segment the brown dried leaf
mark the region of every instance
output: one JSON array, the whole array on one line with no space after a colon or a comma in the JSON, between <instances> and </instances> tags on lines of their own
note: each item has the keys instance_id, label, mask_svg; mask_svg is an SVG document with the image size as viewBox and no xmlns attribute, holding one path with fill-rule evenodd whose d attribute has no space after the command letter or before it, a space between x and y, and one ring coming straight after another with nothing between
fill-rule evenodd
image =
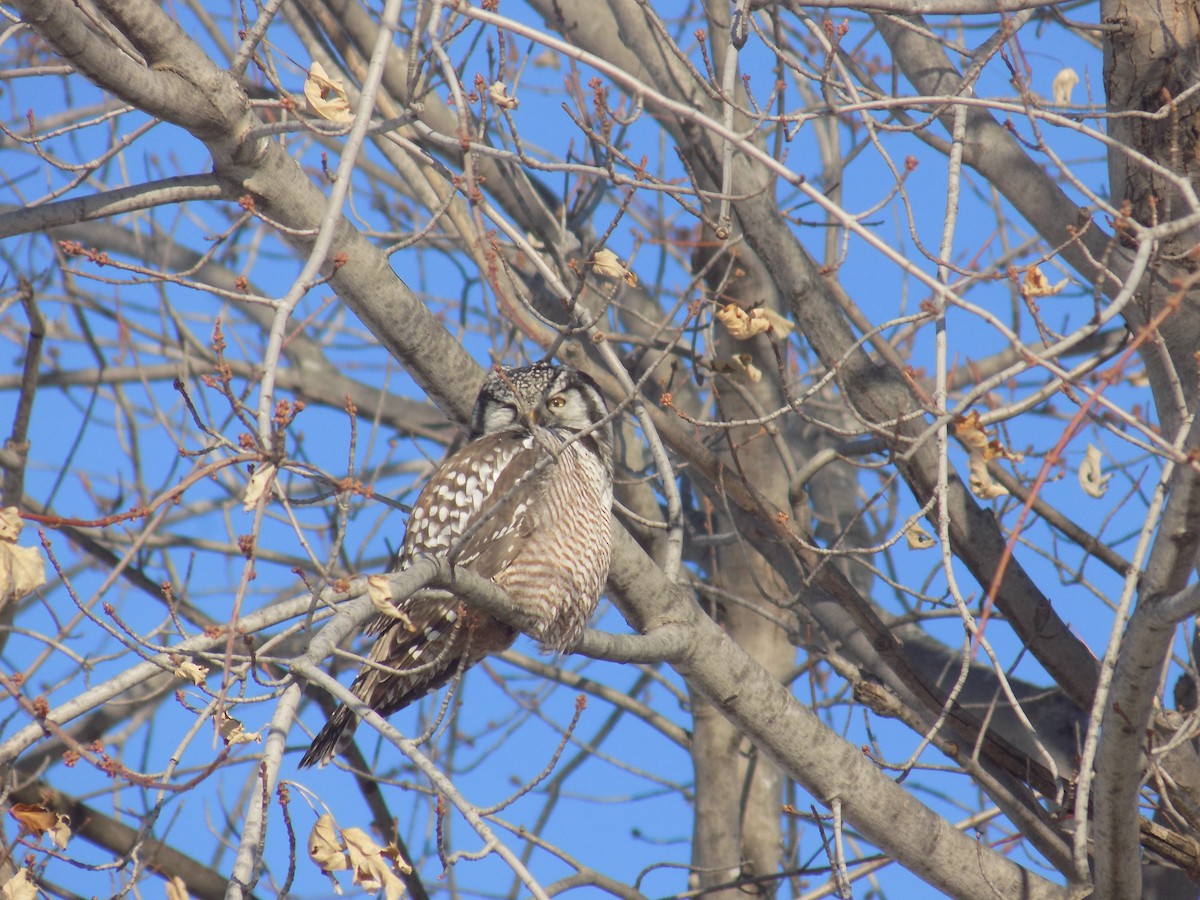
<instances>
[{"instance_id":1,"label":"brown dried leaf","mask_svg":"<svg viewBox=\"0 0 1200 900\"><path fill-rule=\"evenodd\" d=\"M11 599L19 599L34 591L46 583L44 561L39 549L35 547L23 547L6 543L0 543L0 605Z\"/></svg>"},{"instance_id":2,"label":"brown dried leaf","mask_svg":"<svg viewBox=\"0 0 1200 900\"><path fill-rule=\"evenodd\" d=\"M10 813L21 825L24 829L32 833L39 838L54 828L57 822L57 814L40 804L14 803L10 809Z\"/></svg>"},{"instance_id":3,"label":"brown dried leaf","mask_svg":"<svg viewBox=\"0 0 1200 900\"><path fill-rule=\"evenodd\" d=\"M954 435L968 452L982 452L987 447L989 439L980 422L979 412L973 409L967 416L958 418L954 424Z\"/></svg>"},{"instance_id":4,"label":"brown dried leaf","mask_svg":"<svg viewBox=\"0 0 1200 900\"><path fill-rule=\"evenodd\" d=\"M166 900L190 900L190 895L187 888L186 882L176 874L165 884Z\"/></svg>"}]
</instances>

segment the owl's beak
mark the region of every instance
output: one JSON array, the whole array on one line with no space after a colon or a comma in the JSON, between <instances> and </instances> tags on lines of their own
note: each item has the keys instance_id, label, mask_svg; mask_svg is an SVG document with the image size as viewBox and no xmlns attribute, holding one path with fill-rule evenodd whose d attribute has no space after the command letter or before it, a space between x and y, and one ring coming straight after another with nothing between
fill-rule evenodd
<instances>
[{"instance_id":1,"label":"owl's beak","mask_svg":"<svg viewBox=\"0 0 1200 900\"><path fill-rule=\"evenodd\" d=\"M539 409L535 407L535 408L528 410L525 415L531 430L541 426L541 418Z\"/></svg>"}]
</instances>

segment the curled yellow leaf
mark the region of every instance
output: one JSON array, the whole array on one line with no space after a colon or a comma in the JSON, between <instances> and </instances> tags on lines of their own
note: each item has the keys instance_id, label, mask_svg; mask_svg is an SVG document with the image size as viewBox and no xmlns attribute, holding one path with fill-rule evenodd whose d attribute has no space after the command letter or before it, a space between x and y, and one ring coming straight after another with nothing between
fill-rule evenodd
<instances>
[{"instance_id":1,"label":"curled yellow leaf","mask_svg":"<svg viewBox=\"0 0 1200 900\"><path fill-rule=\"evenodd\" d=\"M350 870L354 884L373 894L383 893L387 900L400 900L404 892L404 884L399 875L410 873L412 868L404 859L395 845L381 846L359 827L338 828L331 814L326 813L318 818L308 838L308 855L331 880L333 871ZM342 889L334 881L335 891L340 894Z\"/></svg>"},{"instance_id":2,"label":"curled yellow leaf","mask_svg":"<svg viewBox=\"0 0 1200 900\"><path fill-rule=\"evenodd\" d=\"M498 107L506 109L514 109L518 106L519 102L517 98L510 96L507 92L507 86L501 81L495 81L488 89L488 95L492 102Z\"/></svg>"},{"instance_id":3,"label":"curled yellow leaf","mask_svg":"<svg viewBox=\"0 0 1200 900\"><path fill-rule=\"evenodd\" d=\"M72 835L70 824L71 821L69 816L64 814L56 814L56 821L50 832L51 838L56 847L60 850L65 850L68 842Z\"/></svg>"},{"instance_id":4,"label":"curled yellow leaf","mask_svg":"<svg viewBox=\"0 0 1200 900\"><path fill-rule=\"evenodd\" d=\"M0 508L0 607L11 600L17 600L36 590L46 583L44 559L39 548L19 546L16 542L24 525L16 507Z\"/></svg>"},{"instance_id":5,"label":"curled yellow leaf","mask_svg":"<svg viewBox=\"0 0 1200 900\"><path fill-rule=\"evenodd\" d=\"M209 671L208 667L196 663L190 660L179 663L174 672L177 677L189 680L196 685L203 683Z\"/></svg>"},{"instance_id":6,"label":"curled yellow leaf","mask_svg":"<svg viewBox=\"0 0 1200 900\"><path fill-rule=\"evenodd\" d=\"M247 512L254 510L257 505L269 491L274 482L277 472L277 468L274 464L258 465L249 480L243 501L243 510Z\"/></svg>"},{"instance_id":7,"label":"curled yellow leaf","mask_svg":"<svg viewBox=\"0 0 1200 900\"><path fill-rule=\"evenodd\" d=\"M771 329L772 323L762 308L756 308L748 311L735 304L729 303L716 312L716 318L725 328L731 337L737 340L748 340Z\"/></svg>"},{"instance_id":8,"label":"curled yellow leaf","mask_svg":"<svg viewBox=\"0 0 1200 900\"><path fill-rule=\"evenodd\" d=\"M936 545L937 541L920 523L914 523L905 532L905 539L910 549L919 550L932 548Z\"/></svg>"},{"instance_id":9,"label":"curled yellow leaf","mask_svg":"<svg viewBox=\"0 0 1200 900\"><path fill-rule=\"evenodd\" d=\"M0 541L9 542L15 542L19 537L24 524L20 517L18 508L13 506L0 509Z\"/></svg>"},{"instance_id":10,"label":"curled yellow leaf","mask_svg":"<svg viewBox=\"0 0 1200 900\"><path fill-rule=\"evenodd\" d=\"M597 274L606 277L623 280L630 286L637 286L637 276L621 262L620 258L611 250L607 248L603 248L594 254L591 261L592 270Z\"/></svg>"},{"instance_id":11,"label":"curled yellow leaf","mask_svg":"<svg viewBox=\"0 0 1200 900\"><path fill-rule=\"evenodd\" d=\"M1059 71L1053 81L1052 87L1053 95L1053 102L1057 105L1070 105L1072 91L1079 82L1079 77L1073 68L1067 67Z\"/></svg>"},{"instance_id":12,"label":"curled yellow leaf","mask_svg":"<svg viewBox=\"0 0 1200 900\"><path fill-rule=\"evenodd\" d=\"M353 883L372 893L383 891L388 900L401 897L404 889L403 881L397 876L397 871L404 873L411 872L411 868L393 847L383 848L375 842L361 828L352 827L341 830L353 876Z\"/></svg>"},{"instance_id":13,"label":"curled yellow leaf","mask_svg":"<svg viewBox=\"0 0 1200 900\"><path fill-rule=\"evenodd\" d=\"M748 352L714 360L713 369L719 374L738 377L742 378L752 383L758 383L762 377L762 373L753 363L753 357Z\"/></svg>"},{"instance_id":14,"label":"curled yellow leaf","mask_svg":"<svg viewBox=\"0 0 1200 900\"><path fill-rule=\"evenodd\" d=\"M411 632L415 631L415 627L408 615L399 608L394 601L388 575L376 574L367 577L367 592L373 606L381 615L398 620L405 628Z\"/></svg>"},{"instance_id":15,"label":"curled yellow leaf","mask_svg":"<svg viewBox=\"0 0 1200 900\"><path fill-rule=\"evenodd\" d=\"M1089 444L1085 452L1085 456L1078 469L1078 478L1081 488L1090 496L1094 498L1103 497L1107 490L1109 481L1112 476L1103 472L1102 451L1096 446Z\"/></svg>"},{"instance_id":16,"label":"curled yellow leaf","mask_svg":"<svg viewBox=\"0 0 1200 900\"><path fill-rule=\"evenodd\" d=\"M1025 271L1022 286L1022 293L1026 296L1032 298L1050 296L1060 293L1069 283L1069 279L1064 279L1052 285L1039 266L1033 266Z\"/></svg>"},{"instance_id":17,"label":"curled yellow leaf","mask_svg":"<svg viewBox=\"0 0 1200 900\"><path fill-rule=\"evenodd\" d=\"M260 732L251 732L245 731L243 724L238 720L227 713L221 712L217 725L218 730L224 742L227 746L261 741Z\"/></svg>"},{"instance_id":18,"label":"curled yellow leaf","mask_svg":"<svg viewBox=\"0 0 1200 900\"><path fill-rule=\"evenodd\" d=\"M327 812L319 817L310 832L308 839L307 847L310 858L327 874L333 871L347 869L349 864L345 856L340 835L332 815Z\"/></svg>"},{"instance_id":19,"label":"curled yellow leaf","mask_svg":"<svg viewBox=\"0 0 1200 900\"><path fill-rule=\"evenodd\" d=\"M973 410L966 416L958 418L954 425L954 435L968 452L969 486L972 493L983 499L992 499L1009 494L1008 489L993 481L987 469L987 463L993 459L1005 459L1016 462L1023 460L1023 454L1009 450L988 435L981 422L978 412Z\"/></svg>"},{"instance_id":20,"label":"curled yellow leaf","mask_svg":"<svg viewBox=\"0 0 1200 900\"><path fill-rule=\"evenodd\" d=\"M311 65L304 83L304 93L310 112L329 121L350 124L354 118L344 84L340 79L332 78L319 62L314 61Z\"/></svg>"}]
</instances>

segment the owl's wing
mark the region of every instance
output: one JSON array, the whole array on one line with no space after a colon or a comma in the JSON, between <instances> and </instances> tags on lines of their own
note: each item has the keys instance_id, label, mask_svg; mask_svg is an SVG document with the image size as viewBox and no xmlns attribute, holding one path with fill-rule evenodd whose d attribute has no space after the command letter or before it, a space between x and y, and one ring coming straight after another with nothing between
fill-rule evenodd
<instances>
[{"instance_id":1,"label":"owl's wing","mask_svg":"<svg viewBox=\"0 0 1200 900\"><path fill-rule=\"evenodd\" d=\"M546 484L553 463L535 471L536 465L545 453L539 446L522 446L498 475L485 502L472 518L470 534L455 547L452 557L456 564L464 566L484 578L493 579L515 559L523 545L543 524L538 512L542 507Z\"/></svg>"}]
</instances>

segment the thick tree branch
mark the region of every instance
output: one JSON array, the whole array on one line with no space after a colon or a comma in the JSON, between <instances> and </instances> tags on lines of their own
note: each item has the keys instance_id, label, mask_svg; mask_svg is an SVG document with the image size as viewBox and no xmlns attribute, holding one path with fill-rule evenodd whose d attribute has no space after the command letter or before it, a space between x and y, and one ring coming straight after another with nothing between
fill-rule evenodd
<instances>
[{"instance_id":1,"label":"thick tree branch","mask_svg":"<svg viewBox=\"0 0 1200 900\"><path fill-rule=\"evenodd\" d=\"M1095 877L1098 896L1116 898L1141 895L1142 871L1138 847L1139 828L1137 818L1141 780L1129 775L1146 771L1150 752L1151 720L1157 710L1162 671L1175 636L1176 620L1159 612L1159 606L1182 592L1191 578L1200 548L1200 473L1194 464L1165 467L1160 491L1171 485L1169 495L1140 585L1139 600L1120 645L1109 693L1103 696L1104 712L1096 763L1095 802ZM1200 416L1176 443L1180 447L1200 447ZM1111 651L1105 658L1106 675L1114 664Z\"/></svg>"}]
</instances>

